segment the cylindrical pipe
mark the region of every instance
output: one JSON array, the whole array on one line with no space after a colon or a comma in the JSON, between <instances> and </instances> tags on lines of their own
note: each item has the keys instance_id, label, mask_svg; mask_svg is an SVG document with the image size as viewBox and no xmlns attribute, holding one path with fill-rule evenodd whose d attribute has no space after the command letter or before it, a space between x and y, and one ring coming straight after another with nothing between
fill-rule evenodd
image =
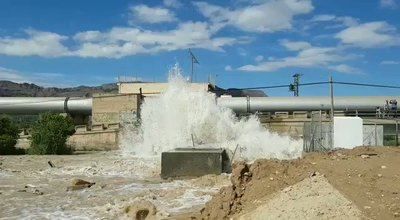
<instances>
[{"instance_id":1,"label":"cylindrical pipe","mask_svg":"<svg viewBox=\"0 0 400 220\"><path fill-rule=\"evenodd\" d=\"M217 99L218 106L230 108L237 113L253 113L257 111L263 112L292 111L313 111L322 110L329 111L331 106L329 97L248 97L222 97ZM367 96L352 97L334 97L334 110L343 111L352 111L356 110L361 111L375 112L377 107L383 109L387 99L388 100L395 99L400 101L400 97Z\"/></svg>"},{"instance_id":2,"label":"cylindrical pipe","mask_svg":"<svg viewBox=\"0 0 400 220\"><path fill-rule=\"evenodd\" d=\"M314 111L322 110L326 111L330 110L330 99L327 97L222 97L217 99L218 106L230 108L235 112L240 113L253 113L257 111L273 112L280 111ZM92 111L92 98L83 98L49 97L0 97L0 113L13 114L36 114L44 112L66 113L75 114L90 115ZM335 97L335 110L342 111L359 111L374 112L378 106L383 110L386 100L396 99L400 101L400 97L368 96L360 96L358 97Z\"/></svg>"},{"instance_id":3,"label":"cylindrical pipe","mask_svg":"<svg viewBox=\"0 0 400 220\"><path fill-rule=\"evenodd\" d=\"M90 115L92 110L92 98L56 97L0 97L0 113L9 114L36 114L45 112L64 113L86 115Z\"/></svg>"}]
</instances>

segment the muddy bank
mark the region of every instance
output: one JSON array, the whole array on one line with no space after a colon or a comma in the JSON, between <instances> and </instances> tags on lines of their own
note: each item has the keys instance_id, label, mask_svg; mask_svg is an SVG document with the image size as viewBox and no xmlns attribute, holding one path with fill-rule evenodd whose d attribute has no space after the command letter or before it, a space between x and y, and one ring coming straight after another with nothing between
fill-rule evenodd
<instances>
[{"instance_id":1,"label":"muddy bank","mask_svg":"<svg viewBox=\"0 0 400 220\"><path fill-rule=\"evenodd\" d=\"M256 212L257 208L263 205L267 209L273 207L267 203L277 198L285 190L298 183L317 176L322 176L333 189L326 195L338 195L333 200L328 196L318 196L319 200L328 205L319 207L305 206L296 216L313 216L306 211L314 208L315 213L321 212L332 218L336 216L329 207L329 203L342 199L350 208L345 213L337 213L336 218L346 217L357 218L362 217L376 219L388 219L400 217L400 169L398 169L398 161L400 161L400 148L379 147L377 148L358 148L351 150L342 150L326 153L319 153L307 154L304 158L290 161L266 160L259 160L251 164L239 163L235 164L231 180L231 185L221 189L218 195L214 196L200 213L190 215L199 219L223 219L229 217L239 218L246 213ZM302 207L302 196L291 196L298 203L291 203L292 207L283 208L283 212ZM314 188L310 187L308 191L313 192ZM300 191L297 195L303 195ZM262 212L265 216L267 213Z\"/></svg>"}]
</instances>

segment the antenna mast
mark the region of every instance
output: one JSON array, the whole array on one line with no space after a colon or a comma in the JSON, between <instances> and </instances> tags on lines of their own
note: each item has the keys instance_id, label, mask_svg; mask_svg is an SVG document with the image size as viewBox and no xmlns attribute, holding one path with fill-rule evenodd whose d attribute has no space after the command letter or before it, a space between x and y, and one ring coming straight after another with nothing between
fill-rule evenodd
<instances>
[{"instance_id":1,"label":"antenna mast","mask_svg":"<svg viewBox=\"0 0 400 220\"><path fill-rule=\"evenodd\" d=\"M195 63L199 64L199 61L198 60L192 52L190 48L189 49L189 53L191 57L191 83L193 83L194 79L194 64L197 64Z\"/></svg>"}]
</instances>

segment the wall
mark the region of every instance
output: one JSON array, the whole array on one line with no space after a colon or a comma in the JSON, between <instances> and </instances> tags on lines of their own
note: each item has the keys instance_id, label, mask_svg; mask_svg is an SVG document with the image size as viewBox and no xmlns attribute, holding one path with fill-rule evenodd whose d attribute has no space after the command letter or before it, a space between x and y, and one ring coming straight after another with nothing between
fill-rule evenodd
<instances>
[{"instance_id":1,"label":"wall","mask_svg":"<svg viewBox=\"0 0 400 220\"><path fill-rule=\"evenodd\" d=\"M136 114L140 105L140 95L136 94L120 94L112 95L108 94L104 95L98 94L93 97L92 120L92 125L101 124L107 124L120 123L120 118L121 114Z\"/></svg>"},{"instance_id":2,"label":"wall","mask_svg":"<svg viewBox=\"0 0 400 220\"><path fill-rule=\"evenodd\" d=\"M81 151L86 151L84 150L94 151L115 150L119 149L118 144L118 130L109 129L109 130L98 131L94 131L78 132L71 136L67 141L67 145L72 147L74 150ZM22 135L18 140L16 147L26 149L30 147L29 135Z\"/></svg>"},{"instance_id":3,"label":"wall","mask_svg":"<svg viewBox=\"0 0 400 220\"><path fill-rule=\"evenodd\" d=\"M85 150L117 150L118 148L118 130L106 130L102 131L89 131L80 133L76 133L69 138L67 143L68 145L73 147L74 150L82 151Z\"/></svg>"}]
</instances>

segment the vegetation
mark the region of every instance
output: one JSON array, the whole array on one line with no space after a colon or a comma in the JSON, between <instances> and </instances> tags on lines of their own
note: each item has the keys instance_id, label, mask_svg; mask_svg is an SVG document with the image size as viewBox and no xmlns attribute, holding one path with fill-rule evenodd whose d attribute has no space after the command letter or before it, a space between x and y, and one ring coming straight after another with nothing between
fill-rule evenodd
<instances>
[{"instance_id":1,"label":"vegetation","mask_svg":"<svg viewBox=\"0 0 400 220\"><path fill-rule=\"evenodd\" d=\"M19 149L15 148L15 146L19 137L19 131L17 126L7 117L1 116L0 119L0 155L20 154L24 154L26 152L22 149Z\"/></svg>"},{"instance_id":2,"label":"vegetation","mask_svg":"<svg viewBox=\"0 0 400 220\"><path fill-rule=\"evenodd\" d=\"M46 154L71 154L73 150L66 145L67 138L75 132L74 124L71 118L62 116L58 114L47 113L40 115L39 119L33 126L31 130L31 146L28 151L29 154L37 154L41 155Z\"/></svg>"}]
</instances>

